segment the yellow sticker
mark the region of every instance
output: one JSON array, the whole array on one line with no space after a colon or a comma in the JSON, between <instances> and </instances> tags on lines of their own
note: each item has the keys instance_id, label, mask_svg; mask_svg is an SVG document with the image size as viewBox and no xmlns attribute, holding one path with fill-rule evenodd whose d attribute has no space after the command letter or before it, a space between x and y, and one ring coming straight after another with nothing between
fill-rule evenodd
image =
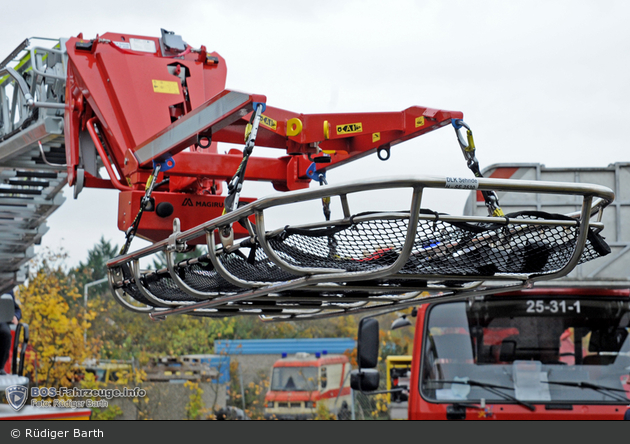
<instances>
[{"instance_id":1,"label":"yellow sticker","mask_svg":"<svg viewBox=\"0 0 630 444\"><path fill-rule=\"evenodd\" d=\"M261 118L260 123L272 129L272 130L276 130L277 128L277 121L273 119L262 114L261 113Z\"/></svg>"},{"instance_id":2,"label":"yellow sticker","mask_svg":"<svg viewBox=\"0 0 630 444\"><path fill-rule=\"evenodd\" d=\"M380 132L376 132L378 133L373 133L372 138L372 142L376 142L380 140L381 139L380 134Z\"/></svg>"},{"instance_id":3,"label":"yellow sticker","mask_svg":"<svg viewBox=\"0 0 630 444\"><path fill-rule=\"evenodd\" d=\"M175 94L180 94L178 82L173 81L152 80L154 92L158 93Z\"/></svg>"},{"instance_id":4,"label":"yellow sticker","mask_svg":"<svg viewBox=\"0 0 630 444\"><path fill-rule=\"evenodd\" d=\"M363 131L362 128L362 123L351 123L353 124L337 125L336 128L337 135L346 134L358 133Z\"/></svg>"},{"instance_id":5,"label":"yellow sticker","mask_svg":"<svg viewBox=\"0 0 630 444\"><path fill-rule=\"evenodd\" d=\"M424 116L420 116L415 119L415 127L417 128L425 125L425 120Z\"/></svg>"}]
</instances>

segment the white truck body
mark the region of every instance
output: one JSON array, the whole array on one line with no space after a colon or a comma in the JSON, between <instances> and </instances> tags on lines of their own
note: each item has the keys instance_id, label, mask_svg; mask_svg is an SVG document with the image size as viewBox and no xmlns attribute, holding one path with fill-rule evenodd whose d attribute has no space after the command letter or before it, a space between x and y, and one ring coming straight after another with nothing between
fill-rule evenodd
<instances>
[{"instance_id":1,"label":"white truck body","mask_svg":"<svg viewBox=\"0 0 630 444\"><path fill-rule=\"evenodd\" d=\"M574 285L628 286L630 282L630 224L621 222L630 219L630 162L618 162L604 167L576 167L550 168L538 163L502 163L492 165L482 171L483 177L583 183L591 183L607 186L615 192L615 200L604 212L603 221L606 228L601 232L612 252L605 257L578 266L565 277L544 282L544 286ZM564 214L580 211L580 203L571 196L497 192L500 204L505 214L517 211L532 210ZM464 213L470 215L488 215L481 193L473 192L466 201Z\"/></svg>"}]
</instances>

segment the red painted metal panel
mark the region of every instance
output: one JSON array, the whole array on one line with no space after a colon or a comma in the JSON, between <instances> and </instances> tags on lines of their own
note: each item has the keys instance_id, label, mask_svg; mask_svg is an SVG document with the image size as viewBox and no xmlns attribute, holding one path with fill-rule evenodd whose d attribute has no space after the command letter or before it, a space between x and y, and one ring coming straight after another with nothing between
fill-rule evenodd
<instances>
[{"instance_id":1,"label":"red painted metal panel","mask_svg":"<svg viewBox=\"0 0 630 444\"><path fill-rule=\"evenodd\" d=\"M173 214L167 217L159 217L157 212L144 211L137 232L137 236L153 242L165 239L173 233L173 219L179 217L181 224L181 231L185 231L220 216L223 211L223 196L211 195L191 195L183 193L153 192L152 196L155 200L156 207L161 203L170 203L173 208ZM118 228L122 231L127 230L136 216L140 207L140 202L145 193L141 191L128 191L119 193ZM248 235L247 231L239 224L233 225L235 239ZM205 236L187 242L191 245L206 244ZM245 204L251 202L255 199L243 198L239 200Z\"/></svg>"},{"instance_id":2,"label":"red painted metal panel","mask_svg":"<svg viewBox=\"0 0 630 444\"><path fill-rule=\"evenodd\" d=\"M325 171L450 124L452 119L462 119L462 113L415 106L396 112L302 114L266 105L266 96L225 91L226 70L225 61L216 53L208 54L204 46L198 50L188 49L179 54L163 54L159 38L107 32L91 41L78 37L68 40L67 108L65 114L66 152L70 185L74 185L81 165L79 133L89 131L110 177L111 185L124 193L130 190L143 191L155 161L162 162L172 156L176 165L169 171L161 170L159 180L170 179L169 190L160 198L178 203L187 197L222 193L221 185L233 177L242 159L242 154L218 154L217 142L243 144L246 125L257 102L265 105L256 142L257 146L281 149L276 159L250 157L245 179L270 181L276 190L282 191L306 188L311 183L305 172L313 162L308 156L329 155L330 163L317 163L317 171ZM157 236L172 231L163 227L165 221L148 214L144 216L137 234L158 241ZM176 211L184 229L206 221L201 218L219 215L213 211ZM121 197L118 228L129 227L131 209ZM104 181L88 176L84 186L106 188Z\"/></svg>"}]
</instances>

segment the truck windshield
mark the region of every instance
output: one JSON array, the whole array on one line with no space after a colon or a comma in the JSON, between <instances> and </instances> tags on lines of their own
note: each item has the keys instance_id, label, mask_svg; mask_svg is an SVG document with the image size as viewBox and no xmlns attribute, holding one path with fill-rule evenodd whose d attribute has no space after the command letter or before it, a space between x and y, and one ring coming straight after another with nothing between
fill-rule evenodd
<instances>
[{"instance_id":1,"label":"truck windshield","mask_svg":"<svg viewBox=\"0 0 630 444\"><path fill-rule=\"evenodd\" d=\"M630 303L627 299L551 297L537 297L528 298L489 297L482 300L436 304L428 310L422 356L421 394L425 399L435 402L509 402L510 397L521 402L586 403L600 403L627 404L630 397L630 337Z\"/></svg>"},{"instance_id":2,"label":"truck windshield","mask_svg":"<svg viewBox=\"0 0 630 444\"><path fill-rule=\"evenodd\" d=\"M317 390L318 384L318 367L275 367L273 369L270 389L274 391L312 391Z\"/></svg>"}]
</instances>

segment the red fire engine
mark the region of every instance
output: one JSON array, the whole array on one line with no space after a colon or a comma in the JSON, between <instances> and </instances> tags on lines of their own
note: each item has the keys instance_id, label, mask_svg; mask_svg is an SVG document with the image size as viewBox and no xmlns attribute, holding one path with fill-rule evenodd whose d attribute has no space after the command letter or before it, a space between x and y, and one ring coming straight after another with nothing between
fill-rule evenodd
<instances>
[{"instance_id":1,"label":"red fire engine","mask_svg":"<svg viewBox=\"0 0 630 444\"><path fill-rule=\"evenodd\" d=\"M411 362L410 371L402 367L406 379L397 392L394 384L390 384L400 405L405 400L409 419L552 419L557 420L580 419L608 420L630 419L630 291L627 254L630 238L621 222L627 211L627 202L621 201L609 217L618 222L605 238L612 251L601 262L582 264L565 277L537 285L530 289L464 298L436 298L414 308L412 313L416 319L413 352L406 362ZM483 172L491 177L528 177L551 180L562 178L610 184L620 193L626 188L630 163L617 163L604 168L547 168L539 164L494 165ZM546 199L532 194L527 198L500 195L503 208L571 209L576 203L570 199ZM377 382L373 359L363 371L355 375L355 387L371 391ZM467 214L483 211L483 198L473 192L467 203ZM372 336L359 344L360 353L375 353L378 347ZM365 318L364 327L376 328L376 319ZM406 315L396 325L410 324Z\"/></svg>"}]
</instances>

